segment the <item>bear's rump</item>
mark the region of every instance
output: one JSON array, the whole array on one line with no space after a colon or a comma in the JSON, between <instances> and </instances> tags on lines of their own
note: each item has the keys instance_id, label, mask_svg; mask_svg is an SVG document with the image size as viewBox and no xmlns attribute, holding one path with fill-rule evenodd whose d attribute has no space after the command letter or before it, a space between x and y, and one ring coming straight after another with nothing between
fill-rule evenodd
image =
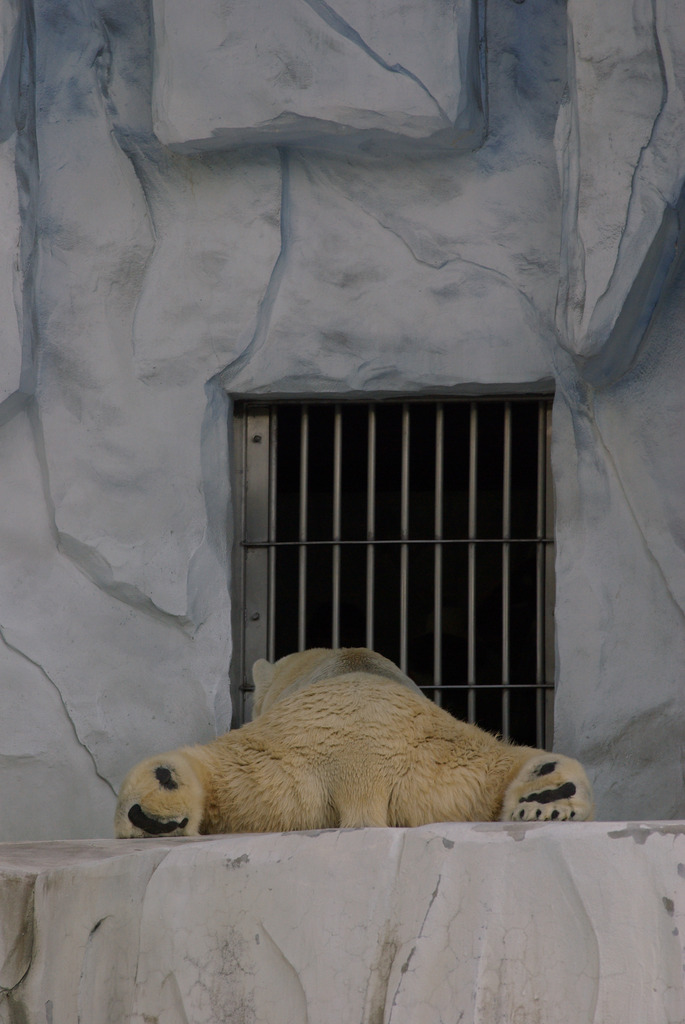
<instances>
[{"instance_id":1,"label":"bear's rump","mask_svg":"<svg viewBox=\"0 0 685 1024\"><path fill-rule=\"evenodd\" d=\"M455 719L421 694L415 694L398 683L363 673L322 682L285 698L244 730L246 735L255 728L294 779L314 773L323 783L342 827L379 825L412 826L443 820L488 820L498 814L504 776L510 773L513 760L506 747L481 729Z\"/></svg>"}]
</instances>

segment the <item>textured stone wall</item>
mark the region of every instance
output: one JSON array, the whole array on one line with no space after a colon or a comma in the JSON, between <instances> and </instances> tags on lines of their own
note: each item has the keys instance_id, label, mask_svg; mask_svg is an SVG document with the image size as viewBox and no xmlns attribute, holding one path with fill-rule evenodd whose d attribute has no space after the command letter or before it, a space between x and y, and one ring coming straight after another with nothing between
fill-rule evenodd
<instances>
[{"instance_id":1,"label":"textured stone wall","mask_svg":"<svg viewBox=\"0 0 685 1024\"><path fill-rule=\"evenodd\" d=\"M685 812L685 558L685 465L681 456L685 411L683 336L685 328L685 281L681 260L685 138L685 6L681 3L593 4L569 2L569 86L558 118L556 138L563 191L563 225L557 322L559 334L554 460L557 501L557 622L559 686L555 712L555 743L574 751L589 765L599 792L599 815L682 817Z\"/></svg>"},{"instance_id":2,"label":"textured stone wall","mask_svg":"<svg viewBox=\"0 0 685 1024\"><path fill-rule=\"evenodd\" d=\"M147 752L211 737L230 722L230 481L227 426L232 396L260 394L540 391L555 387L554 442L558 551L558 746L589 761L604 817L685 815L682 774L684 566L681 352L683 283L677 273L685 142L683 4L543 0L398 4L384 0L381 20L364 0L255 3L257 26L242 4L161 0L10 0L0 14L4 74L0 94L0 621L2 839L110 835L115 790L128 766Z\"/></svg>"}]
</instances>

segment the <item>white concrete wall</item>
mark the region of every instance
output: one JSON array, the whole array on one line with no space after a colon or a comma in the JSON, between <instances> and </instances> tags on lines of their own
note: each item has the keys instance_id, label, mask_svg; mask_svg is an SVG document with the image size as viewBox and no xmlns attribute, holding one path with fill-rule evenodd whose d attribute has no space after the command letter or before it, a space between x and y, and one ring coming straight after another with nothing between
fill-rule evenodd
<instances>
[{"instance_id":1,"label":"white concrete wall","mask_svg":"<svg viewBox=\"0 0 685 1024\"><path fill-rule=\"evenodd\" d=\"M685 823L446 824L415 829L376 829L162 840L0 845L0 893L5 927L0 932L0 1024L89 1021L105 1024L215 1024L220 1021L254 1024L327 1024L338 1019L366 1024L412 1024L518 1022L529 1024L681 1024L685 1019Z\"/></svg>"},{"instance_id":2,"label":"white concrete wall","mask_svg":"<svg viewBox=\"0 0 685 1024\"><path fill-rule=\"evenodd\" d=\"M681 740L685 733L683 515L681 336L685 321L677 263L683 166L683 4L536 0L477 3L410 3L402 23L391 0L377 23L363 0L293 2L286 49L262 2L259 61L236 62L251 20L212 0L187 5L167 0L16 0L5 5L0 22L5 63L0 112L0 639L0 743L1 839L110 835L115 790L128 766L148 752L212 736L230 723L229 480L227 426L232 395L262 394L450 392L556 388L554 439L558 551L558 746L587 760L597 786L600 815L665 817L685 814ZM488 41L481 68L473 27Z\"/></svg>"}]
</instances>

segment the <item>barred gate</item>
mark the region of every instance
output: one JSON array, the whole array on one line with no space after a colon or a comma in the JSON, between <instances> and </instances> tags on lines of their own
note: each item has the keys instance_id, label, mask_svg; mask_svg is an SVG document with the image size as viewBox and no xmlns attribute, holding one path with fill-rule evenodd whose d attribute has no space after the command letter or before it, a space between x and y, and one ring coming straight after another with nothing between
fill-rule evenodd
<instances>
[{"instance_id":1,"label":"barred gate","mask_svg":"<svg viewBox=\"0 0 685 1024\"><path fill-rule=\"evenodd\" d=\"M250 719L252 685L249 668L257 657L273 659L306 647L368 646L396 662L434 700L456 715L521 742L538 746L551 745L553 682L553 506L550 467L551 399L513 397L509 398L378 401L237 402L234 423L235 483L234 620L233 688L235 725Z\"/></svg>"}]
</instances>

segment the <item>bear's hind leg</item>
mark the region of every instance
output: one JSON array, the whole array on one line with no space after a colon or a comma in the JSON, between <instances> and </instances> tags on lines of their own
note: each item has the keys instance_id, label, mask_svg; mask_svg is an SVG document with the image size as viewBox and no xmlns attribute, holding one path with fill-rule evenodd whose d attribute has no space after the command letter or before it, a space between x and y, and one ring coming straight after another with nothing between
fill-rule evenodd
<instances>
[{"instance_id":1,"label":"bear's hind leg","mask_svg":"<svg viewBox=\"0 0 685 1024\"><path fill-rule=\"evenodd\" d=\"M592 789L584 770L578 761L562 755L541 751L525 763L506 790L500 820L507 821L591 820L594 816L594 805Z\"/></svg>"}]
</instances>

